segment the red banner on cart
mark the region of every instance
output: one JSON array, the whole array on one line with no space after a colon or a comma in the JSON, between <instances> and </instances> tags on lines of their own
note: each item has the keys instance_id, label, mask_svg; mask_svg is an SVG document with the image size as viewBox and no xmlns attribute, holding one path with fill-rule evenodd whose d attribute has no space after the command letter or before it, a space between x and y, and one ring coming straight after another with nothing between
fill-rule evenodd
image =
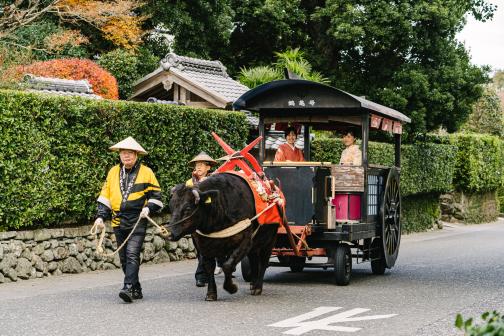
<instances>
[{"instance_id":1,"label":"red banner on cart","mask_svg":"<svg viewBox=\"0 0 504 336\"><path fill-rule=\"evenodd\" d=\"M402 124L400 122L394 121L393 126L393 133L396 134L402 134Z\"/></svg>"},{"instance_id":2,"label":"red banner on cart","mask_svg":"<svg viewBox=\"0 0 504 336\"><path fill-rule=\"evenodd\" d=\"M379 129L382 118L383 117L381 117L371 114L371 128L375 128Z\"/></svg>"}]
</instances>

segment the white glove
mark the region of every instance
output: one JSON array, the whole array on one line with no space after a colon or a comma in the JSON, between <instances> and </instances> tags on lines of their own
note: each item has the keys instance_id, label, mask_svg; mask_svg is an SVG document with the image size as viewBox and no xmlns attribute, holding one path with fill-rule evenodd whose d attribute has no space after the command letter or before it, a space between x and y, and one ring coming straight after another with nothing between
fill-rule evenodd
<instances>
[{"instance_id":1,"label":"white glove","mask_svg":"<svg viewBox=\"0 0 504 336\"><path fill-rule=\"evenodd\" d=\"M94 224L96 227L96 229L101 231L102 230L105 228L105 225L102 218L100 217L99 217L95 220Z\"/></svg>"},{"instance_id":2,"label":"white glove","mask_svg":"<svg viewBox=\"0 0 504 336\"><path fill-rule=\"evenodd\" d=\"M144 218L148 216L150 212L150 211L148 207L144 207L141 212L140 215L141 218Z\"/></svg>"}]
</instances>

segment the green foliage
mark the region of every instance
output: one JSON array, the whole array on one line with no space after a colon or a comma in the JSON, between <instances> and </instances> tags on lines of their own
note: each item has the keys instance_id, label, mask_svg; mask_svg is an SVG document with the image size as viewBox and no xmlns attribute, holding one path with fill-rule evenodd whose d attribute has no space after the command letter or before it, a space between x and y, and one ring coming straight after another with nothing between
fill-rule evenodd
<instances>
[{"instance_id":1,"label":"green foliage","mask_svg":"<svg viewBox=\"0 0 504 336\"><path fill-rule=\"evenodd\" d=\"M340 0L312 1L290 0L219 0L205 6L201 0L186 1L150 1L145 8L151 11L154 25L162 23L174 37L175 51L179 53L221 59L232 75L244 67L263 66L274 62L276 52L292 48L302 47L307 60L314 69L330 79L332 85L357 95L364 95L372 100L406 113L414 121L406 127L408 132L425 132L437 129L441 126L452 132L458 129L472 112L472 106L482 95L482 84L486 82L488 69L472 65L465 47L456 40L456 35L465 25L467 15L473 15L477 20L484 21L492 17L496 7L483 0L439 1L382 0L370 1Z\"/></svg>"},{"instance_id":2,"label":"green foliage","mask_svg":"<svg viewBox=\"0 0 504 336\"><path fill-rule=\"evenodd\" d=\"M253 88L262 84L267 83L274 80L283 79L283 74L276 69L269 66L257 66L259 67L247 68L242 68L239 75L238 80L244 85L250 88Z\"/></svg>"},{"instance_id":3,"label":"green foliage","mask_svg":"<svg viewBox=\"0 0 504 336\"><path fill-rule=\"evenodd\" d=\"M496 189L489 191L484 191L468 193L469 192L458 192L454 194L455 200L463 205L462 219L464 223L471 223L475 224L492 222L498 219L499 213L499 202Z\"/></svg>"},{"instance_id":4,"label":"green foliage","mask_svg":"<svg viewBox=\"0 0 504 336\"><path fill-rule=\"evenodd\" d=\"M500 99L495 90L490 86L486 87L482 97L477 101L469 118L465 125L461 128L464 131L479 133L486 133L498 136L504 136L504 118Z\"/></svg>"},{"instance_id":5,"label":"green foliage","mask_svg":"<svg viewBox=\"0 0 504 336\"><path fill-rule=\"evenodd\" d=\"M267 83L271 81L284 78L284 71L286 70L298 77L316 82L328 84L329 80L323 77L319 72L313 71L311 65L304 57L304 53L297 48L295 49L288 49L281 53L275 53L277 58L274 67L268 66L259 66L251 68L242 68L239 75L239 81L243 84L251 88Z\"/></svg>"},{"instance_id":6,"label":"green foliage","mask_svg":"<svg viewBox=\"0 0 504 336\"><path fill-rule=\"evenodd\" d=\"M493 85L497 91L503 91L504 89L504 70L500 70L496 71L492 79Z\"/></svg>"},{"instance_id":7,"label":"green foliage","mask_svg":"<svg viewBox=\"0 0 504 336\"><path fill-rule=\"evenodd\" d=\"M173 1L171 0L163 0L159 1L146 1L147 5L143 7L144 12L151 17L151 23L152 27L160 26L166 29L169 33L175 37L173 45L173 51L181 55L208 58L221 58L220 55L225 54L228 46L231 33L233 29L233 20L234 12L230 4L230 0L207 1L201 0Z\"/></svg>"},{"instance_id":8,"label":"green foliage","mask_svg":"<svg viewBox=\"0 0 504 336\"><path fill-rule=\"evenodd\" d=\"M430 229L436 225L436 221L440 218L441 212L439 202L439 196L436 192L435 194L418 194L402 197L401 214L401 221L403 233L420 232Z\"/></svg>"},{"instance_id":9,"label":"green foliage","mask_svg":"<svg viewBox=\"0 0 504 336\"><path fill-rule=\"evenodd\" d=\"M454 185L457 189L468 192L476 192L496 190L503 185L503 177L504 143L497 137L488 135L470 134L452 134L450 137L450 142L458 147L455 163Z\"/></svg>"},{"instance_id":10,"label":"green foliage","mask_svg":"<svg viewBox=\"0 0 504 336\"><path fill-rule=\"evenodd\" d=\"M502 187L500 187L497 192L497 194L499 205L500 214L504 214L504 188Z\"/></svg>"},{"instance_id":11,"label":"green foliage","mask_svg":"<svg viewBox=\"0 0 504 336\"><path fill-rule=\"evenodd\" d=\"M203 149L216 158L224 154L209 132L214 131L233 146L242 147L248 132L244 115L236 112L208 110L176 106L118 101L100 101L78 98L48 96L9 91L0 91L0 194L2 198L0 205L0 227L14 229L22 227L46 226L67 222L77 222L87 220L94 215L96 199L107 172L118 160L117 154L108 151L108 147L128 136L132 136L150 152L143 160L154 171L164 191L164 202L168 197L168 191L174 184L184 182L191 174L186 162Z\"/></svg>"},{"instance_id":12,"label":"green foliage","mask_svg":"<svg viewBox=\"0 0 504 336\"><path fill-rule=\"evenodd\" d=\"M464 331L466 336L500 336L504 335L504 318L501 314L496 311L486 312L481 315L482 324L475 324L473 318L469 318L465 321L461 314L457 314L455 322L455 326L460 330Z\"/></svg>"},{"instance_id":13,"label":"green foliage","mask_svg":"<svg viewBox=\"0 0 504 336\"><path fill-rule=\"evenodd\" d=\"M425 143L419 143L410 145L401 145L401 192L403 196L424 193L436 193L450 191L452 188L452 181L454 173L454 160L456 153L456 147L452 145ZM339 162L344 147L339 139L328 138L314 140L312 144L312 153L314 161L322 161ZM394 165L394 148L392 144L369 142L369 164L376 164L390 166Z\"/></svg>"},{"instance_id":14,"label":"green foliage","mask_svg":"<svg viewBox=\"0 0 504 336\"><path fill-rule=\"evenodd\" d=\"M119 95L121 99L126 99L131 95L133 87L133 83L140 78L156 69L159 65L159 59L144 48L140 48L136 53L122 49L116 49L110 52L101 55L97 63L108 71L117 79L119 86Z\"/></svg>"}]
</instances>

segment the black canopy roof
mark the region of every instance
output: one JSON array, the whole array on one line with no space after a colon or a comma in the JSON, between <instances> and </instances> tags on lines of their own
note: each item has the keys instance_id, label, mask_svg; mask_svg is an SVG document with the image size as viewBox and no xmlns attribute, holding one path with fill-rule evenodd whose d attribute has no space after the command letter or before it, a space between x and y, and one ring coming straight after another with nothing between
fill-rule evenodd
<instances>
[{"instance_id":1,"label":"black canopy roof","mask_svg":"<svg viewBox=\"0 0 504 336\"><path fill-rule=\"evenodd\" d=\"M310 81L293 79L273 81L259 86L246 92L237 99L233 104L233 108L239 110L246 110L259 112L262 116L269 117L293 114L319 115L350 114L363 110L375 114L397 121L404 123L408 123L412 120L398 111L326 85Z\"/></svg>"}]
</instances>

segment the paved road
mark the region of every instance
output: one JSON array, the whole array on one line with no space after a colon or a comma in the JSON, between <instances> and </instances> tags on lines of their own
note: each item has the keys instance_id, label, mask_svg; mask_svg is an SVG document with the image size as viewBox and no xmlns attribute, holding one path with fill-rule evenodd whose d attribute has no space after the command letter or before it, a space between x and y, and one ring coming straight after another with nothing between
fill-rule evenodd
<instances>
[{"instance_id":1,"label":"paved road","mask_svg":"<svg viewBox=\"0 0 504 336\"><path fill-rule=\"evenodd\" d=\"M230 295L220 289L218 302L203 302L205 290L195 287L193 279L194 261L141 266L145 300L129 305L123 304L117 296L122 276L117 270L39 279L0 285L0 335L274 335L430 335L462 335L452 327L456 313L461 312L465 316L478 316L482 311L497 309L504 313L504 220L495 223L469 226L452 225L441 231L409 235L403 237L399 258L395 268L382 276L371 275L369 264L355 265L350 286L340 287L331 284L331 270L309 269L302 273L292 273L284 268L268 268L263 296L251 297L238 271L237 280L240 288L237 294Z\"/></svg>"}]
</instances>

